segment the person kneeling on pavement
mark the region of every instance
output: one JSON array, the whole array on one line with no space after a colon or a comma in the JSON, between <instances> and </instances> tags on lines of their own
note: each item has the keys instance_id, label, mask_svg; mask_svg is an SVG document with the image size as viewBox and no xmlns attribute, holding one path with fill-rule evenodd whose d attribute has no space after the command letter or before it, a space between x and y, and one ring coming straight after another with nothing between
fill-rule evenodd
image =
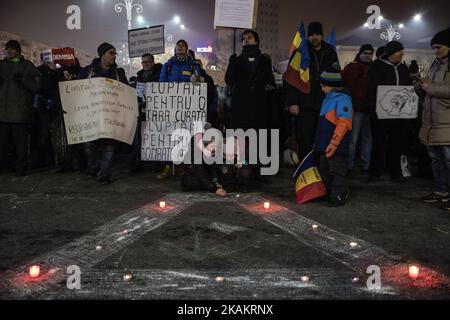
<instances>
[{"instance_id":1,"label":"person kneeling on pavement","mask_svg":"<svg viewBox=\"0 0 450 320\"><path fill-rule=\"evenodd\" d=\"M217 145L214 141L203 141L201 133L192 138L190 146L190 150L188 150L186 157L191 157L190 165L188 165L186 174L182 177L181 184L182 190L186 192L193 191L207 191L212 192L219 196L223 197L227 196L227 192L219 182L219 165L215 164L207 164L203 157L210 158L214 157ZM194 162L195 158L194 153L197 152L202 153L202 163L198 164Z\"/></svg>"},{"instance_id":2,"label":"person kneeling on pavement","mask_svg":"<svg viewBox=\"0 0 450 320\"><path fill-rule=\"evenodd\" d=\"M331 207L344 206L349 196L349 192L346 181L347 167L349 153L350 133L352 126L352 116L353 110L351 97L342 86L341 74L337 69L330 72L323 72L320 77L322 90L326 95L321 108L319 121L315 139L315 151L320 154L320 160L319 171L328 191L328 200Z\"/></svg>"}]
</instances>

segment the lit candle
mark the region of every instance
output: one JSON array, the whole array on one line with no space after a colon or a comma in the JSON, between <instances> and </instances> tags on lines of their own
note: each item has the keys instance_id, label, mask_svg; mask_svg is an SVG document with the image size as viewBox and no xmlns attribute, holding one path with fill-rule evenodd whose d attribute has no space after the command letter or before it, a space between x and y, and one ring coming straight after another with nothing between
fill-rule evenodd
<instances>
[{"instance_id":1,"label":"lit candle","mask_svg":"<svg viewBox=\"0 0 450 320\"><path fill-rule=\"evenodd\" d=\"M307 276L302 276L301 278L301 282L304 283L308 282L309 281L309 277Z\"/></svg>"},{"instance_id":2,"label":"lit candle","mask_svg":"<svg viewBox=\"0 0 450 320\"><path fill-rule=\"evenodd\" d=\"M167 202L161 201L159 205L160 205L160 208L166 208L166 203Z\"/></svg>"},{"instance_id":3,"label":"lit candle","mask_svg":"<svg viewBox=\"0 0 450 320\"><path fill-rule=\"evenodd\" d=\"M40 267L36 265L34 265L29 268L29 274L31 278L35 278L39 277L40 273Z\"/></svg>"},{"instance_id":4,"label":"lit candle","mask_svg":"<svg viewBox=\"0 0 450 320\"><path fill-rule=\"evenodd\" d=\"M270 202L265 202L264 204L264 208L267 209L271 208L270 207Z\"/></svg>"},{"instance_id":5,"label":"lit candle","mask_svg":"<svg viewBox=\"0 0 450 320\"><path fill-rule=\"evenodd\" d=\"M416 266L410 266L409 269L409 277L414 280L418 278L419 274L419 270L420 271L418 267Z\"/></svg>"},{"instance_id":6,"label":"lit candle","mask_svg":"<svg viewBox=\"0 0 450 320\"><path fill-rule=\"evenodd\" d=\"M123 278L124 281L128 281L132 279L132 274L128 273L124 275Z\"/></svg>"}]
</instances>

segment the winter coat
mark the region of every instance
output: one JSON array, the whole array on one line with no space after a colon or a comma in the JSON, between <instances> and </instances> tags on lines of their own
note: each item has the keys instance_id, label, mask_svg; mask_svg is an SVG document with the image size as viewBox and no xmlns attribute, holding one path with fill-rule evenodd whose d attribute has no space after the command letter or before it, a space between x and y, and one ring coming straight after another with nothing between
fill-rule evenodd
<instances>
[{"instance_id":1,"label":"winter coat","mask_svg":"<svg viewBox=\"0 0 450 320\"><path fill-rule=\"evenodd\" d=\"M37 68L39 71L41 76L40 80L40 84L38 93L35 98L35 103L34 108L41 110L46 110L50 111L53 115L57 115L60 111L59 94L59 87L58 85L59 81L62 81L63 75L57 69L53 70L47 64L43 64Z\"/></svg>"},{"instance_id":2,"label":"winter coat","mask_svg":"<svg viewBox=\"0 0 450 320\"><path fill-rule=\"evenodd\" d=\"M354 111L363 113L368 114L369 110L367 103L368 79L370 63L364 63L359 61L355 61L350 63L344 68L342 76L343 81L344 85L349 87L351 91L353 106Z\"/></svg>"},{"instance_id":3,"label":"winter coat","mask_svg":"<svg viewBox=\"0 0 450 320\"><path fill-rule=\"evenodd\" d=\"M39 88L40 74L36 67L29 61L20 56L20 61L16 63L6 59L0 61L0 122L24 124L29 124L33 122L33 110L34 96L37 92ZM18 82L13 78L17 75L23 75L22 79Z\"/></svg>"},{"instance_id":4,"label":"winter coat","mask_svg":"<svg viewBox=\"0 0 450 320\"><path fill-rule=\"evenodd\" d=\"M449 57L441 61L437 60L435 61L429 71L428 75L433 81L426 90L427 94L423 106L424 106L422 118L422 127L419 134L420 141L426 145L450 145L450 74Z\"/></svg>"},{"instance_id":5,"label":"winter coat","mask_svg":"<svg viewBox=\"0 0 450 320\"><path fill-rule=\"evenodd\" d=\"M372 63L369 69L368 99L369 111L373 119L378 119L376 112L376 108L377 92L378 86L408 86L412 85L412 80L411 80L408 67L401 63L395 65L381 57Z\"/></svg>"},{"instance_id":6,"label":"winter coat","mask_svg":"<svg viewBox=\"0 0 450 320\"><path fill-rule=\"evenodd\" d=\"M352 101L350 95L344 91L337 92L333 91L326 95L322 105L315 140L315 151L321 152L325 152L332 140L334 144L339 146L334 154L347 157L349 153L350 136L350 132L352 128L352 118L353 113L352 106Z\"/></svg>"},{"instance_id":7,"label":"winter coat","mask_svg":"<svg viewBox=\"0 0 450 320\"><path fill-rule=\"evenodd\" d=\"M117 65L113 66L113 67L105 71L101 69L100 64L100 59L96 57L90 65L82 69L81 74L77 77L80 79L85 79L101 77L107 78L119 81L127 85L128 85L128 81L126 77L125 72L123 68L117 68Z\"/></svg>"},{"instance_id":8,"label":"winter coat","mask_svg":"<svg viewBox=\"0 0 450 320\"><path fill-rule=\"evenodd\" d=\"M160 64L155 64L152 70L149 71L141 70L137 73L137 82L144 83L155 82L159 82L160 76L162 69L162 65Z\"/></svg>"},{"instance_id":9,"label":"winter coat","mask_svg":"<svg viewBox=\"0 0 450 320\"><path fill-rule=\"evenodd\" d=\"M324 97L325 96L321 89L320 80L320 76L323 71L329 71L335 69L335 70L340 68L339 61L335 48L324 41L322 41L321 48L319 51L314 50L310 44L309 47L310 62L309 66L311 90L310 94L305 94L287 83L285 83L287 96L286 106L299 105L301 109L306 109L318 112L320 111Z\"/></svg>"},{"instance_id":10,"label":"winter coat","mask_svg":"<svg viewBox=\"0 0 450 320\"><path fill-rule=\"evenodd\" d=\"M182 63L178 62L175 56L174 56L163 66L160 77L159 82L178 82L176 83L184 82L191 82L191 77L195 74L200 75L201 71L197 63L193 59L189 57Z\"/></svg>"},{"instance_id":11,"label":"winter coat","mask_svg":"<svg viewBox=\"0 0 450 320\"><path fill-rule=\"evenodd\" d=\"M232 92L231 109L231 128L236 129L247 129L251 128L256 129L267 129L270 124L270 116L271 112L270 97L271 92L275 90L276 86L272 70L272 63L270 57L264 54L258 53L252 63L247 56L243 54L237 57L234 54L230 59L225 78L226 84L231 87Z\"/></svg>"}]
</instances>

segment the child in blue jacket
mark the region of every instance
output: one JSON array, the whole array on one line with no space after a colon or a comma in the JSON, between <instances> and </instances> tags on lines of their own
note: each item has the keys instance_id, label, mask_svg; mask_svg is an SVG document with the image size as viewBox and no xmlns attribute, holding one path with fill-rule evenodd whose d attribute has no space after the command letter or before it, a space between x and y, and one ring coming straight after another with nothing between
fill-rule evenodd
<instances>
[{"instance_id":1,"label":"child in blue jacket","mask_svg":"<svg viewBox=\"0 0 450 320\"><path fill-rule=\"evenodd\" d=\"M345 205L349 195L349 192L346 181L347 169L347 161L349 154L350 132L352 128L352 120L353 110L351 96L343 87L340 71L325 72L321 74L320 79L322 90L326 95L321 108L318 126L315 139L315 151L320 154L320 161L319 170L323 180L327 188L329 199L329 204L334 207Z\"/></svg>"}]
</instances>

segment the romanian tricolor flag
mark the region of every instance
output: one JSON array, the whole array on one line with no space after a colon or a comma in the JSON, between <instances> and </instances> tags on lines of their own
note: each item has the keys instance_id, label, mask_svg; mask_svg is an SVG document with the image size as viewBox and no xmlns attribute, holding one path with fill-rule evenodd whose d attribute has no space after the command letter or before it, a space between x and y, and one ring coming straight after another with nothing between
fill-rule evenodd
<instances>
[{"instance_id":1,"label":"romanian tricolor flag","mask_svg":"<svg viewBox=\"0 0 450 320\"><path fill-rule=\"evenodd\" d=\"M283 76L283 80L285 81L302 92L306 94L310 93L311 89L309 68L310 60L308 45L304 26L303 21L300 27L295 36L291 49L289 56L290 58L288 66L286 71Z\"/></svg>"},{"instance_id":2,"label":"romanian tricolor flag","mask_svg":"<svg viewBox=\"0 0 450 320\"><path fill-rule=\"evenodd\" d=\"M302 204L311 200L321 197L325 196L327 193L325 185L315 164L313 151L311 151L304 159L294 174L293 178L296 183L295 187L296 193L296 200L298 204Z\"/></svg>"}]
</instances>

